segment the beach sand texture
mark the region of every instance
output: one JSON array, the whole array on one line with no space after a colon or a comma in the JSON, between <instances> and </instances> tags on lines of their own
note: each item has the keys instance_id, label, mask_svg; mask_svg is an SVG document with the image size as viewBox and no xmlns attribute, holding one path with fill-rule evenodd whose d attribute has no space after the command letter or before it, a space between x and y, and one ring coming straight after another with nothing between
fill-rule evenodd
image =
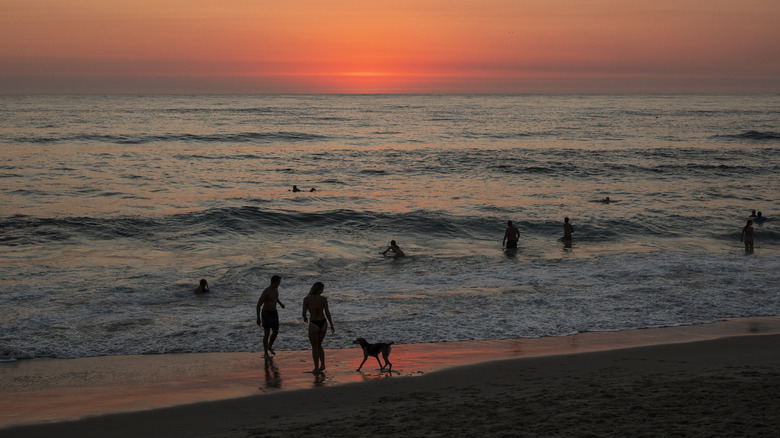
<instances>
[{"instance_id":1,"label":"beach sand texture","mask_svg":"<svg viewBox=\"0 0 780 438\"><path fill-rule=\"evenodd\" d=\"M129 437L146 436L281 437L317 435L354 437L371 436L649 436L780 436L780 317L740 319L712 325L606 333L587 333L569 338L433 344L425 346L398 346L391 356L396 373L385 378L371 357L363 374L354 372L362 357L357 349L331 351L330 369L323 378L304 373L312 361L306 352L280 352L269 372L259 354L177 355L105 358L64 361L32 361L2 368L4 426L0 436ZM55 417L32 419L38 424L19 426L22 421L7 412L22 409L25 403L39 403L38 412L50 409L61 413L59 420L92 415L75 421L60 421ZM90 362L90 366L57 363ZM101 404L104 411L87 409ZM183 358L193 365L182 368ZM61 380L59 388L47 384ZM98 413L136 411L103 415Z\"/></svg>"}]
</instances>

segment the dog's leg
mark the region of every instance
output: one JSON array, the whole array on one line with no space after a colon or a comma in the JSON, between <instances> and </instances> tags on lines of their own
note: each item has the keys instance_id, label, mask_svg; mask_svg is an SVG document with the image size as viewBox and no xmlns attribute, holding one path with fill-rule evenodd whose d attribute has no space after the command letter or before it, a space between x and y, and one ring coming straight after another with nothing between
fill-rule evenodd
<instances>
[{"instance_id":1,"label":"dog's leg","mask_svg":"<svg viewBox=\"0 0 780 438\"><path fill-rule=\"evenodd\" d=\"M360 371L362 367L366 361L368 357L368 355L366 354L364 354L364 358L359 367L357 370L358 371Z\"/></svg>"},{"instance_id":2,"label":"dog's leg","mask_svg":"<svg viewBox=\"0 0 780 438\"><path fill-rule=\"evenodd\" d=\"M381 362L378 356L379 355L375 356L379 365L380 365L380 371L384 369L384 367Z\"/></svg>"},{"instance_id":3,"label":"dog's leg","mask_svg":"<svg viewBox=\"0 0 780 438\"><path fill-rule=\"evenodd\" d=\"M388 359L389 353L389 352L390 351L387 350L383 351L383 357L385 362L385 366L387 366L389 365L388 371L391 371L392 367L392 363L390 363Z\"/></svg>"}]
</instances>

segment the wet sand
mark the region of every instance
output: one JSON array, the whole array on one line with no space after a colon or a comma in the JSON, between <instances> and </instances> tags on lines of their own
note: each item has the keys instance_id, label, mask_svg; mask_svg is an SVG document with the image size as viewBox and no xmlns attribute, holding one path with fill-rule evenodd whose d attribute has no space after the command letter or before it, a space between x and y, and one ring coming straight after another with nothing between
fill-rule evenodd
<instances>
[{"instance_id":1,"label":"wet sand","mask_svg":"<svg viewBox=\"0 0 780 438\"><path fill-rule=\"evenodd\" d=\"M392 435L430 436L482 434L516 436L671 436L780 436L780 331L780 317L762 317L696 326L585 334L556 338L460 342L393 346L393 373L382 373L371 357L360 374L355 371L363 356L358 349L328 350L328 370L322 375L310 374L311 360L309 351L279 351L274 360L265 360L260 353L235 353L108 357L67 360L43 359L0 364L0 436L300 436L312 433L343 436Z\"/></svg>"}]
</instances>

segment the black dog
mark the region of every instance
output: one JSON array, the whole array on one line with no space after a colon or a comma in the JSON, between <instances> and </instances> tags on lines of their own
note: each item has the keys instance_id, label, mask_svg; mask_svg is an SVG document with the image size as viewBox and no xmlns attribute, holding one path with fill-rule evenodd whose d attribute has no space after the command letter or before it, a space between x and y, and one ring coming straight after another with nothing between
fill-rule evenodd
<instances>
[{"instance_id":1,"label":"black dog","mask_svg":"<svg viewBox=\"0 0 780 438\"><path fill-rule=\"evenodd\" d=\"M369 356L375 357L380 367L380 371L389 365L388 371L392 370L392 364L389 362L388 357L390 355L392 342L388 343L381 343L371 344L361 337L352 342L361 346L364 354L364 359L357 371L360 371ZM382 365L382 364L378 356L381 352L386 365Z\"/></svg>"}]
</instances>

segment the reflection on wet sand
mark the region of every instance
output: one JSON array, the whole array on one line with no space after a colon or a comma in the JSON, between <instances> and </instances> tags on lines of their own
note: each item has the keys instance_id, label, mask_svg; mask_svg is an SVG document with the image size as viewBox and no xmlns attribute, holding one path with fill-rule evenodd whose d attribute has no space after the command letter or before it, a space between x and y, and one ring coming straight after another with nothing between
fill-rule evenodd
<instances>
[{"instance_id":1,"label":"reflection on wet sand","mask_svg":"<svg viewBox=\"0 0 780 438\"><path fill-rule=\"evenodd\" d=\"M258 394L362 382L368 380L416 376L452 367L512 358L570 354L654 345L697 341L744 335L780 334L780 316L738 319L706 325L610 332L586 333L566 337L396 345L393 351L393 373L381 372L377 365L365 366L362 372L354 371L364 356L359 348L328 350L328 369L312 376L309 351L278 351L275 357L264 360L259 353L223 353L103 357L65 360L39 359L0 364L0 385L4 390L4 397L0 401L0 427L45 421L60 421L107 413L136 411L203 401L233 398ZM78 392L79 398L73 398L74 391Z\"/></svg>"},{"instance_id":2,"label":"reflection on wet sand","mask_svg":"<svg viewBox=\"0 0 780 438\"><path fill-rule=\"evenodd\" d=\"M264 385L261 385L259 389L262 391L267 392L267 390L278 390L282 389L282 384L283 380L279 371L279 369L274 363L273 357L265 357L264 362L265 378Z\"/></svg>"}]
</instances>

